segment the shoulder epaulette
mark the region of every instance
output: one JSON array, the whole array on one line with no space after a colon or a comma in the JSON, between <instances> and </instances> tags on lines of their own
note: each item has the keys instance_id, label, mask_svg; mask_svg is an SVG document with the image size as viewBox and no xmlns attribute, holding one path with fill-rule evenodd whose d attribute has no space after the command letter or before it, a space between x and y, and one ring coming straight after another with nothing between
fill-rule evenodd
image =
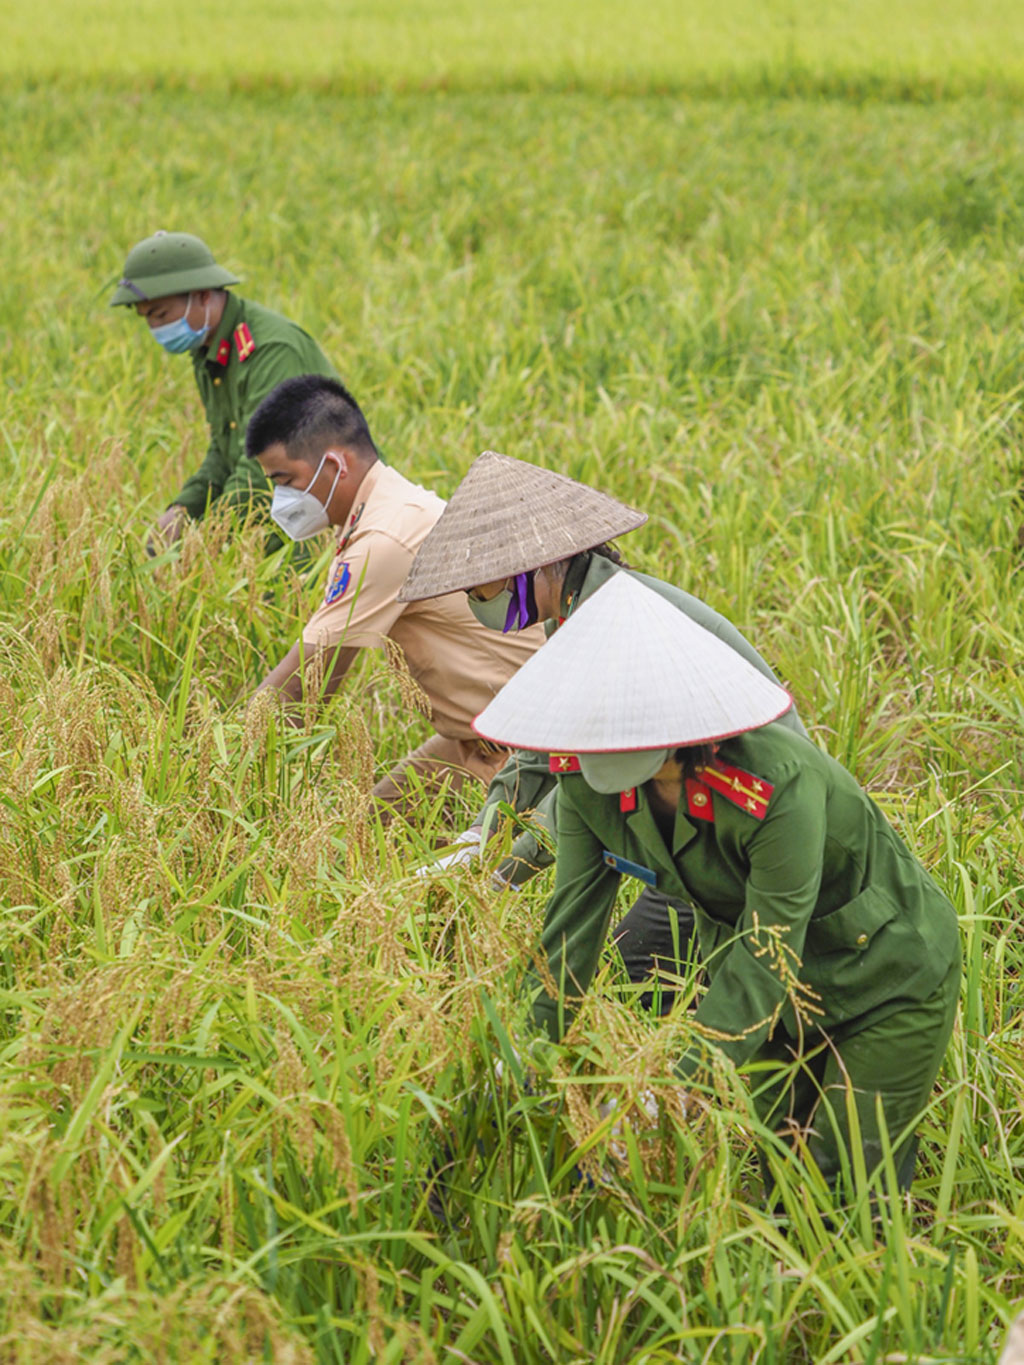
<instances>
[{"instance_id":1,"label":"shoulder epaulette","mask_svg":"<svg viewBox=\"0 0 1024 1365\"><path fill-rule=\"evenodd\" d=\"M565 753L550 753L549 758L549 772L554 774L580 773L580 763L577 755Z\"/></svg>"},{"instance_id":2,"label":"shoulder epaulette","mask_svg":"<svg viewBox=\"0 0 1024 1365\"><path fill-rule=\"evenodd\" d=\"M732 804L759 820L764 819L774 789L773 785L742 769L717 761L712 765L697 769L697 776L702 784L726 798Z\"/></svg>"},{"instance_id":3,"label":"shoulder epaulette","mask_svg":"<svg viewBox=\"0 0 1024 1365\"><path fill-rule=\"evenodd\" d=\"M242 322L235 330L233 335L240 363L245 361L256 349L251 332L247 324Z\"/></svg>"}]
</instances>

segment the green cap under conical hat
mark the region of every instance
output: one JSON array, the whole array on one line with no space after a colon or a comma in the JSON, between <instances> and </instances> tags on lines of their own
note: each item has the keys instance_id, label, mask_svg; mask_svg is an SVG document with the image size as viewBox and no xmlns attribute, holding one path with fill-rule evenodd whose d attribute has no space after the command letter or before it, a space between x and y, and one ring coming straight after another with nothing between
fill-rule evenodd
<instances>
[{"instance_id":1,"label":"green cap under conical hat","mask_svg":"<svg viewBox=\"0 0 1024 1365\"><path fill-rule=\"evenodd\" d=\"M160 231L135 245L127 256L122 277L109 306L127 305L205 289L222 288L239 282L238 278L216 263L211 251L201 239L191 234Z\"/></svg>"},{"instance_id":2,"label":"green cap under conical hat","mask_svg":"<svg viewBox=\"0 0 1024 1365\"><path fill-rule=\"evenodd\" d=\"M594 547L643 524L648 516L602 493L565 476L489 450L477 457L415 556L408 577L397 598L404 603L436 597L532 570Z\"/></svg>"}]
</instances>

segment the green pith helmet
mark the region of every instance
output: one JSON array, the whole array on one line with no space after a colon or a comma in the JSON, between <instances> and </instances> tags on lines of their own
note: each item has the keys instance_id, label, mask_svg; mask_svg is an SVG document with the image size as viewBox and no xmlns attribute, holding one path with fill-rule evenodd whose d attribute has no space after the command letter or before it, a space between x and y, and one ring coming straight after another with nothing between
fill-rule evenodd
<instances>
[{"instance_id":1,"label":"green pith helmet","mask_svg":"<svg viewBox=\"0 0 1024 1365\"><path fill-rule=\"evenodd\" d=\"M109 306L126 305L204 289L220 288L239 283L238 279L216 263L211 251L201 239L191 234L160 231L136 244L128 254L122 277Z\"/></svg>"}]
</instances>

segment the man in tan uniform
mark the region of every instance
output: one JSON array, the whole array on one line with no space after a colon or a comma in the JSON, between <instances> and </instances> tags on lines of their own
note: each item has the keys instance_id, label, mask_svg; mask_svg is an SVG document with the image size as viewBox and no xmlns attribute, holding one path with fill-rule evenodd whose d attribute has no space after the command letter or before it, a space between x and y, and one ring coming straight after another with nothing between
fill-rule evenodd
<instances>
[{"instance_id":1,"label":"man in tan uniform","mask_svg":"<svg viewBox=\"0 0 1024 1365\"><path fill-rule=\"evenodd\" d=\"M411 770L427 781L450 775L457 786L470 774L487 784L508 758L508 750L479 739L470 722L545 639L539 626L502 636L476 621L462 592L407 605L396 600L418 548L443 512L445 502L381 462L362 411L342 383L315 373L286 380L269 394L253 415L246 434L247 456L258 461L274 488L271 517L293 539L306 540L331 526L336 529L337 547L321 603L284 659L266 675L258 690L275 689L289 704L301 701L308 678L316 678L325 699L333 695L361 648L381 648L386 637L400 647L410 672L427 697L436 734L398 764L373 790L383 802L398 803Z\"/></svg>"}]
</instances>

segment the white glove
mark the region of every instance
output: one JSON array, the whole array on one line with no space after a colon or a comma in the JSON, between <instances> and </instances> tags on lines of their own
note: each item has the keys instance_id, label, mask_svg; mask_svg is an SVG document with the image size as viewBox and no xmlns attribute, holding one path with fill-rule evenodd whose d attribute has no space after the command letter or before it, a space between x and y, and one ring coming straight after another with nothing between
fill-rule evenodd
<instances>
[{"instance_id":1,"label":"white glove","mask_svg":"<svg viewBox=\"0 0 1024 1365\"><path fill-rule=\"evenodd\" d=\"M416 869L413 875L422 878L438 872L445 871L453 867L469 864L477 857L481 840L481 832L479 828L471 828L462 832L453 839L454 851Z\"/></svg>"},{"instance_id":2,"label":"white glove","mask_svg":"<svg viewBox=\"0 0 1024 1365\"><path fill-rule=\"evenodd\" d=\"M504 1061L500 1058L494 1062L494 1073L497 1080L502 1081L504 1074ZM512 1048L512 1053L515 1059L516 1063L521 1065L522 1061L521 1055L517 1049Z\"/></svg>"},{"instance_id":3,"label":"white glove","mask_svg":"<svg viewBox=\"0 0 1024 1365\"><path fill-rule=\"evenodd\" d=\"M645 1113L652 1124L657 1123L660 1116L660 1107L651 1089L644 1088L636 1097L638 1106ZM608 1119L618 1108L617 1098L613 1098L600 1104L598 1110L599 1117L603 1120ZM610 1136L614 1138L621 1137L622 1131L621 1122L617 1122L611 1127Z\"/></svg>"},{"instance_id":4,"label":"white glove","mask_svg":"<svg viewBox=\"0 0 1024 1365\"><path fill-rule=\"evenodd\" d=\"M500 869L496 869L492 874L490 880L490 884L493 890L500 892L505 891L518 895L522 889L521 886L515 884L508 878L502 875Z\"/></svg>"}]
</instances>

